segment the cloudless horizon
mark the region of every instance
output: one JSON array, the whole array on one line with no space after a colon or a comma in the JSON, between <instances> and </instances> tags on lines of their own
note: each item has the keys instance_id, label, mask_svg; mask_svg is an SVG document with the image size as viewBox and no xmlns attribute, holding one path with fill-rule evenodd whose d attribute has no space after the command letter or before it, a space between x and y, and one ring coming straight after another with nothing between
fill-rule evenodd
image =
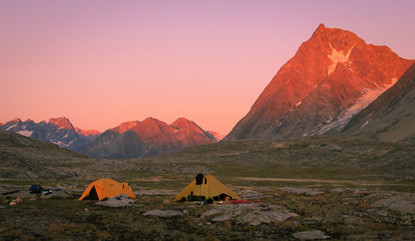
<instances>
[{"instance_id":1,"label":"cloudless horizon","mask_svg":"<svg viewBox=\"0 0 415 241\"><path fill-rule=\"evenodd\" d=\"M308 1L304 0L282 1L157 1L17 1L0 1L0 28L2 35L0 39L0 101L0 122L4 123L17 117L23 120L31 119L37 122L66 115L75 127L104 131L125 122L153 117L170 124L180 117L192 120L205 130L228 134L238 121L246 115L255 101L277 72L296 52L301 43L309 39L321 22L328 28L339 28L351 31L368 43L388 46L401 57L415 60L415 13L415 1L408 0L388 1L384 0L346 1L326 0Z\"/></svg>"}]
</instances>

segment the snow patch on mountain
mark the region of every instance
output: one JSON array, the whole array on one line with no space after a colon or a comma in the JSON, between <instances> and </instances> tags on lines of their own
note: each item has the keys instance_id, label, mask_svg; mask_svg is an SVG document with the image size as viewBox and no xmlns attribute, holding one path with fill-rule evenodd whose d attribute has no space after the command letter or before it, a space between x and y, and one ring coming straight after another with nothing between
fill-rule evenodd
<instances>
[{"instance_id":1,"label":"snow patch on mountain","mask_svg":"<svg viewBox=\"0 0 415 241\"><path fill-rule=\"evenodd\" d=\"M59 140L58 141L54 141L50 140L52 144L53 143L59 145L60 147L67 148L74 142L72 141L71 141L68 143L67 144Z\"/></svg>"},{"instance_id":2,"label":"snow patch on mountain","mask_svg":"<svg viewBox=\"0 0 415 241\"><path fill-rule=\"evenodd\" d=\"M11 126L6 129L8 131L15 127L16 127L17 124L15 124Z\"/></svg>"},{"instance_id":3,"label":"snow patch on mountain","mask_svg":"<svg viewBox=\"0 0 415 241\"><path fill-rule=\"evenodd\" d=\"M312 134L315 135L319 135L324 133L330 130L335 129L340 130L349 122L352 117L361 111L380 96L383 93L391 87L397 82L396 78L391 79L391 84L375 89L362 89L362 97L358 101L354 103L347 109L342 112L337 119L336 119L324 126L318 131Z\"/></svg>"},{"instance_id":4,"label":"snow patch on mountain","mask_svg":"<svg viewBox=\"0 0 415 241\"><path fill-rule=\"evenodd\" d=\"M17 133L24 136L28 137L32 137L31 136L33 132L33 131L22 130L17 132L15 133Z\"/></svg>"},{"instance_id":5,"label":"snow patch on mountain","mask_svg":"<svg viewBox=\"0 0 415 241\"><path fill-rule=\"evenodd\" d=\"M369 122L370 121L366 121L361 127L362 128L368 124Z\"/></svg>"},{"instance_id":6,"label":"snow patch on mountain","mask_svg":"<svg viewBox=\"0 0 415 241\"><path fill-rule=\"evenodd\" d=\"M351 52L355 46L356 44L356 43L350 48L346 55L341 51L339 52L331 46L331 45L329 42L330 47L332 50L332 51L331 55L326 56L331 60L333 64L328 67L327 70L328 75L332 74L335 70L338 63L349 63L350 66L349 59Z\"/></svg>"}]
</instances>

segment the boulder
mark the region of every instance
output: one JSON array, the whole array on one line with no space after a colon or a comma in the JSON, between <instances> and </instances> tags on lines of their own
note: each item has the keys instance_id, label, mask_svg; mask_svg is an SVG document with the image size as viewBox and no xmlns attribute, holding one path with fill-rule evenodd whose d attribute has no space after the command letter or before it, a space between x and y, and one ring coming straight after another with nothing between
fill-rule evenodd
<instances>
[{"instance_id":1,"label":"boulder","mask_svg":"<svg viewBox=\"0 0 415 241\"><path fill-rule=\"evenodd\" d=\"M201 218L207 217L218 214L223 212L223 210L217 209L213 209L209 210L205 212L201 215Z\"/></svg>"},{"instance_id":2,"label":"boulder","mask_svg":"<svg viewBox=\"0 0 415 241\"><path fill-rule=\"evenodd\" d=\"M179 216L183 216L184 214L183 212L174 210L151 210L144 213L143 212L143 216L151 216L166 217Z\"/></svg>"},{"instance_id":3,"label":"boulder","mask_svg":"<svg viewBox=\"0 0 415 241\"><path fill-rule=\"evenodd\" d=\"M298 216L298 214L288 212L281 207L276 205L272 205L265 203L249 203L247 204L229 204L215 205L215 208L212 209L205 212L201 215L201 219L202 218L218 215L210 221L219 222L228 221L233 220L240 223L255 226L259 225L263 223L280 223L292 217Z\"/></svg>"},{"instance_id":4,"label":"boulder","mask_svg":"<svg viewBox=\"0 0 415 241\"><path fill-rule=\"evenodd\" d=\"M224 214L226 215L221 215L216 217L212 219L212 221L219 222L224 221L228 221L232 219L233 217L233 216L229 214Z\"/></svg>"},{"instance_id":5,"label":"boulder","mask_svg":"<svg viewBox=\"0 0 415 241\"><path fill-rule=\"evenodd\" d=\"M255 226L259 225L262 223L280 223L292 217L300 216L297 214L293 213L289 213L282 211L264 211L262 212L250 212L245 215L240 219L243 223Z\"/></svg>"},{"instance_id":6,"label":"boulder","mask_svg":"<svg viewBox=\"0 0 415 241\"><path fill-rule=\"evenodd\" d=\"M134 200L126 198L120 198L112 197L106 200L104 200L94 203L97 205L111 207L127 207L131 206L134 202Z\"/></svg>"},{"instance_id":7,"label":"boulder","mask_svg":"<svg viewBox=\"0 0 415 241\"><path fill-rule=\"evenodd\" d=\"M248 190L243 191L241 195L240 196L245 200L261 200L263 197L262 193L259 192L255 190L251 189L246 189Z\"/></svg>"},{"instance_id":8,"label":"boulder","mask_svg":"<svg viewBox=\"0 0 415 241\"><path fill-rule=\"evenodd\" d=\"M390 197L386 199L383 199L375 201L370 204L374 207L380 208L383 207L387 208L390 210L401 213L402 214L410 214L415 215L415 194L400 194L402 195L398 195Z\"/></svg>"}]
</instances>

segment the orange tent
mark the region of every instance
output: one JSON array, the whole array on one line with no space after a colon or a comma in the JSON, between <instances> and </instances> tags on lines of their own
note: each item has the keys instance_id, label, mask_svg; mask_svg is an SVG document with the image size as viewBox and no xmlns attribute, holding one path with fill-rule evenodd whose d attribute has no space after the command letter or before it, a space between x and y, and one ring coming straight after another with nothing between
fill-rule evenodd
<instances>
[{"instance_id":1,"label":"orange tent","mask_svg":"<svg viewBox=\"0 0 415 241\"><path fill-rule=\"evenodd\" d=\"M88 199L96 199L101 200L105 198L113 197L118 196L121 194L124 194L131 198L136 198L136 197L128 183L120 183L116 181L109 179L99 179L99 180L92 182L86 189L83 193L79 200Z\"/></svg>"}]
</instances>

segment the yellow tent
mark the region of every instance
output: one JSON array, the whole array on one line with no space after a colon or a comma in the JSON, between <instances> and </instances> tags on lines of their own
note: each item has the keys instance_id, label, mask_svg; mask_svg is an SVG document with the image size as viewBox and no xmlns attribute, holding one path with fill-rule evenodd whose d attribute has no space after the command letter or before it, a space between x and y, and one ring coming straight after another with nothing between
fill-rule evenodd
<instances>
[{"instance_id":1,"label":"yellow tent","mask_svg":"<svg viewBox=\"0 0 415 241\"><path fill-rule=\"evenodd\" d=\"M213 198L214 200L218 200L219 196L224 196L220 194L224 194L230 197L234 200L242 200L239 196L228 188L218 180L210 174L205 176L202 174L198 174L193 181L176 196L175 200L177 201L182 199L183 197L187 199L189 195L193 194L195 196L203 196L206 198Z\"/></svg>"},{"instance_id":2,"label":"yellow tent","mask_svg":"<svg viewBox=\"0 0 415 241\"><path fill-rule=\"evenodd\" d=\"M109 179L99 179L99 180L92 182L86 189L83 193L79 200L82 200L86 198L89 199L96 199L101 200L105 198L113 197L118 196L121 194L124 194L131 198L136 198L136 197L128 183L120 183L116 181Z\"/></svg>"}]
</instances>

